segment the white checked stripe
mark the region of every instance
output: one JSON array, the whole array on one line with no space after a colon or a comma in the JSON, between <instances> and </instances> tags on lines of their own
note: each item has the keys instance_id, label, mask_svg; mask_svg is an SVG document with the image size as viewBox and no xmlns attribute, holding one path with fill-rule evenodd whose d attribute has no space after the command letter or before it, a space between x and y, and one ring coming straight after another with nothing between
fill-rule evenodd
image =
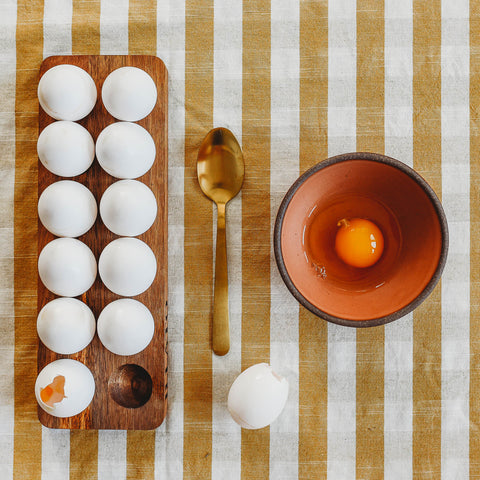
<instances>
[{"instance_id":1,"label":"white checked stripe","mask_svg":"<svg viewBox=\"0 0 480 480\"><path fill-rule=\"evenodd\" d=\"M44 5L44 17L43 21L44 35L43 54L44 58L53 55L67 55L72 53L72 4L71 0L67 1L57 0L45 0ZM60 480L69 477L70 441L70 430L52 430L42 426L42 479Z\"/></svg>"},{"instance_id":2,"label":"white checked stripe","mask_svg":"<svg viewBox=\"0 0 480 480\"><path fill-rule=\"evenodd\" d=\"M328 4L328 132L328 148L329 156L354 151L356 147L356 2L352 0L330 0Z\"/></svg>"},{"instance_id":3,"label":"white checked stripe","mask_svg":"<svg viewBox=\"0 0 480 480\"><path fill-rule=\"evenodd\" d=\"M59 431L47 428L42 425L42 480L63 480L69 477L70 440L70 430L63 430Z\"/></svg>"},{"instance_id":4,"label":"white checked stripe","mask_svg":"<svg viewBox=\"0 0 480 480\"><path fill-rule=\"evenodd\" d=\"M327 439L327 475L330 480L355 479L356 443L356 329L343 327L328 323L328 400L327 423L328 434ZM328 152L329 156L356 150L356 2L352 0L330 0L328 4L329 17L328 22Z\"/></svg>"},{"instance_id":5,"label":"white checked stripe","mask_svg":"<svg viewBox=\"0 0 480 480\"><path fill-rule=\"evenodd\" d=\"M44 0L44 7L44 58L53 55L68 55L72 53L71 29L72 23L72 0Z\"/></svg>"},{"instance_id":6,"label":"white checked stripe","mask_svg":"<svg viewBox=\"0 0 480 480\"><path fill-rule=\"evenodd\" d=\"M124 480L126 477L126 444L127 434L125 430L98 430L98 480Z\"/></svg>"},{"instance_id":7,"label":"white checked stripe","mask_svg":"<svg viewBox=\"0 0 480 480\"><path fill-rule=\"evenodd\" d=\"M407 480L412 478L412 460L413 358L413 314L409 314L403 318L385 326L384 408L384 478ZM394 0L387 0L385 5L385 154L412 166L413 162L413 98L412 93L413 59L412 45L413 39L413 16L412 1L399 2Z\"/></svg>"},{"instance_id":8,"label":"white checked stripe","mask_svg":"<svg viewBox=\"0 0 480 480\"><path fill-rule=\"evenodd\" d=\"M156 431L155 448L155 476L157 480L169 478L183 478L183 392L184 306L184 135L185 41L185 0L159 0L157 4L157 54L164 62L169 73L168 146L168 297L168 402L167 415L164 422Z\"/></svg>"},{"instance_id":9,"label":"white checked stripe","mask_svg":"<svg viewBox=\"0 0 480 480\"><path fill-rule=\"evenodd\" d=\"M442 0L441 82L442 86L442 203L449 222L450 251L442 279L442 426L441 436L442 446L441 464L442 478L460 480L469 477L469 374L470 274L470 231L469 227L470 209L469 92L469 0L448 1Z\"/></svg>"},{"instance_id":10,"label":"white checked stripe","mask_svg":"<svg viewBox=\"0 0 480 480\"><path fill-rule=\"evenodd\" d=\"M270 283L271 289L270 334L270 363L277 372L289 380L289 396L284 410L280 416L270 427L270 479L294 479L298 477L298 434L293 432L298 432L299 394L299 341L298 323L299 307L297 302L287 289L278 271L273 255L273 232L276 215L284 194L299 175L299 114L300 100L299 79L300 65L299 34L300 14L298 2L294 0L272 0L271 5L271 165L270 171L271 249Z\"/></svg>"},{"instance_id":11,"label":"white checked stripe","mask_svg":"<svg viewBox=\"0 0 480 480\"><path fill-rule=\"evenodd\" d=\"M0 280L0 304L2 308L0 316L0 364L2 368L0 376L0 477L6 480L13 478L14 388L14 317L13 284L14 260L13 262L14 230L13 225L15 161L15 119L16 39L16 6L14 2L1 2L0 7L0 39L2 47L0 51L0 90L2 94L0 98L0 174L2 181L0 200L0 209L2 213L2 226L0 230L0 262L2 273Z\"/></svg>"},{"instance_id":12,"label":"white checked stripe","mask_svg":"<svg viewBox=\"0 0 480 480\"><path fill-rule=\"evenodd\" d=\"M128 53L128 20L129 0L101 0L100 19L100 46L101 54L119 55Z\"/></svg>"},{"instance_id":13,"label":"white checked stripe","mask_svg":"<svg viewBox=\"0 0 480 480\"><path fill-rule=\"evenodd\" d=\"M212 353L212 480L228 478L232 480L241 479L241 429L232 419L226 406L229 389L235 378L241 371L242 279L242 197L241 192L227 205L227 244L229 292L230 350L226 356L219 357ZM234 0L214 0L214 97L213 120L214 127L224 127L230 129L241 145L242 139L242 3ZM217 211L212 204L214 221L213 232L213 247L215 252L216 238L216 225Z\"/></svg>"},{"instance_id":14,"label":"white checked stripe","mask_svg":"<svg viewBox=\"0 0 480 480\"><path fill-rule=\"evenodd\" d=\"M116 2L109 0L102 0L100 11L100 54L128 54L128 3L123 0L120 2ZM114 478L120 480L126 478L126 450L127 438L126 431L121 430L119 431L107 430L98 432L98 480L109 480Z\"/></svg>"}]
</instances>

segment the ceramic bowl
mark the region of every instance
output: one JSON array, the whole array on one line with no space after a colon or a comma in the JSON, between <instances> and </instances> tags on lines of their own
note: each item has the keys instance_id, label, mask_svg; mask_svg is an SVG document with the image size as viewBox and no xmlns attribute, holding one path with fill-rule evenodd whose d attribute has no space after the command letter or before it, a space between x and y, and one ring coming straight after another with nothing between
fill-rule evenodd
<instances>
[{"instance_id":1,"label":"ceramic bowl","mask_svg":"<svg viewBox=\"0 0 480 480\"><path fill-rule=\"evenodd\" d=\"M319 163L301 175L285 195L277 215L274 233L274 252L280 273L289 290L304 307L325 320L346 326L365 327L381 325L402 317L420 305L432 291L439 280L445 264L448 250L448 229L446 217L440 202L433 190L419 174L402 162L382 155L370 153L350 153L333 157ZM384 236L384 250L382 256L373 266L362 268L347 266L337 255L334 247L338 221L344 218L364 218L376 223Z\"/></svg>"}]
</instances>

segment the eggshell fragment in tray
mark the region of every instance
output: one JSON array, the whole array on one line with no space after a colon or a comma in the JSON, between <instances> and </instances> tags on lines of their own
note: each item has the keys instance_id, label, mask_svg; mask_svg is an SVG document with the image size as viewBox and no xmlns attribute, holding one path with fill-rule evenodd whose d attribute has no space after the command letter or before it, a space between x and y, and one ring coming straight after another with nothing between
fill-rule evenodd
<instances>
[{"instance_id":1,"label":"eggshell fragment in tray","mask_svg":"<svg viewBox=\"0 0 480 480\"><path fill-rule=\"evenodd\" d=\"M38 85L38 97L40 104L45 112L50 116L58 120L63 120L76 121L82 119L92 111L97 99L97 91L96 86L92 78L86 71L75 65L64 64L55 66L46 71L41 78Z\"/></svg>"},{"instance_id":2,"label":"eggshell fragment in tray","mask_svg":"<svg viewBox=\"0 0 480 480\"><path fill-rule=\"evenodd\" d=\"M98 319L98 333L101 343L110 351L118 355L133 355L139 353L147 347L153 337L154 331L154 319L147 307L137 300L129 299L120 299L110 303L103 309Z\"/></svg>"},{"instance_id":3,"label":"eggshell fragment in tray","mask_svg":"<svg viewBox=\"0 0 480 480\"><path fill-rule=\"evenodd\" d=\"M91 165L94 159L95 153L95 147L93 139L90 133L82 126L77 123L69 121L58 121L50 124L42 130L38 138L37 145L37 152L40 160L44 167L56 175L64 177L73 177L84 173Z\"/></svg>"},{"instance_id":4,"label":"eggshell fragment in tray","mask_svg":"<svg viewBox=\"0 0 480 480\"><path fill-rule=\"evenodd\" d=\"M95 280L97 272L97 266L95 258L90 248L85 244L77 239L69 238L58 238L46 244L40 253L38 261L38 268L40 279L47 289L59 296L70 297L75 297L80 295L87 291L93 284Z\"/></svg>"},{"instance_id":5,"label":"eggshell fragment in tray","mask_svg":"<svg viewBox=\"0 0 480 480\"><path fill-rule=\"evenodd\" d=\"M148 171L152 166L155 160L156 150L155 144L149 132L144 128L137 124L128 122L117 122L108 126L99 134L96 144L96 153L98 161L102 168L109 174L116 178L123 179L132 179L140 177Z\"/></svg>"},{"instance_id":6,"label":"eggshell fragment in tray","mask_svg":"<svg viewBox=\"0 0 480 480\"><path fill-rule=\"evenodd\" d=\"M136 67L122 67L115 70L108 75L102 87L102 100L107 111L118 120L135 122L147 116L153 109L157 100L157 91L155 83L150 75L141 69Z\"/></svg>"},{"instance_id":7,"label":"eggshell fragment in tray","mask_svg":"<svg viewBox=\"0 0 480 480\"><path fill-rule=\"evenodd\" d=\"M110 185L104 193L100 201L100 214L103 221L109 230L118 235L125 236L136 236L141 234L148 230L152 225L156 217L157 211L157 205L155 197L151 189L141 182L134 180L121 180Z\"/></svg>"},{"instance_id":8,"label":"eggshell fragment in tray","mask_svg":"<svg viewBox=\"0 0 480 480\"><path fill-rule=\"evenodd\" d=\"M87 232L93 225L97 216L97 206L95 198L88 188L78 182L67 180L63 180L49 185L42 193L39 199L38 206L38 212L40 220L47 230L57 236L64 237L77 237Z\"/></svg>"},{"instance_id":9,"label":"eggshell fragment in tray","mask_svg":"<svg viewBox=\"0 0 480 480\"><path fill-rule=\"evenodd\" d=\"M228 409L234 420L242 427L248 429L257 429L265 427L271 423L280 415L287 401L289 387L287 380L274 372L271 366L265 363L259 363L248 368L239 375L231 386L228 397Z\"/></svg>"},{"instance_id":10,"label":"eggshell fragment in tray","mask_svg":"<svg viewBox=\"0 0 480 480\"><path fill-rule=\"evenodd\" d=\"M92 340L94 336L96 327L94 315L89 307L79 299L62 297L53 300L46 304L39 313L37 319L37 331L40 339L47 348L59 354L72 354L84 349Z\"/></svg>"},{"instance_id":11,"label":"eggshell fragment in tray","mask_svg":"<svg viewBox=\"0 0 480 480\"><path fill-rule=\"evenodd\" d=\"M99 273L102 280L106 287L116 294L129 297L138 295L148 289L155 278L157 265L155 255L149 246L144 242L135 238L119 238L109 243L102 252L99 259Z\"/></svg>"},{"instance_id":12,"label":"eggshell fragment in tray","mask_svg":"<svg viewBox=\"0 0 480 480\"><path fill-rule=\"evenodd\" d=\"M95 381L90 369L80 362L72 359L60 359L47 364L40 372L37 377L35 385L35 393L37 401L41 408L51 415L62 418L69 417L79 414L88 407L92 400L95 392Z\"/></svg>"}]
</instances>

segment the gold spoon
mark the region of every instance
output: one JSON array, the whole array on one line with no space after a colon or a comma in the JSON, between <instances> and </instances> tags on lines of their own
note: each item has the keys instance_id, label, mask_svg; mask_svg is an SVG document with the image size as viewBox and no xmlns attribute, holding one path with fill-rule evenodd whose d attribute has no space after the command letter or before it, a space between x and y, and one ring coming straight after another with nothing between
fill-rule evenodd
<instances>
[{"instance_id":1,"label":"gold spoon","mask_svg":"<svg viewBox=\"0 0 480 480\"><path fill-rule=\"evenodd\" d=\"M197 162L197 170L198 180L203 193L217 205L217 234L215 274L212 347L216 355L225 355L230 349L229 328L228 295L228 277L226 243L226 222L225 218L226 204L237 195L241 188L244 177L244 161L241 148L232 132L225 128L215 128L208 133L200 146Z\"/></svg>"}]
</instances>

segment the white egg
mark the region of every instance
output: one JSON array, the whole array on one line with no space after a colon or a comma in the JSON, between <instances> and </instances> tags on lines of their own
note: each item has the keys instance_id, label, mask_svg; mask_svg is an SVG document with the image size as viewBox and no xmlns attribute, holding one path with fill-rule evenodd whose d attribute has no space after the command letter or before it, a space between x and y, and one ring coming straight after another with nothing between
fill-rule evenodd
<instances>
[{"instance_id":1,"label":"white egg","mask_svg":"<svg viewBox=\"0 0 480 480\"><path fill-rule=\"evenodd\" d=\"M91 165L94 159L95 153L95 146L94 141L90 133L82 126L77 123L69 121L58 121L50 124L42 130L38 138L37 145L37 152L40 160L44 167L56 175L64 177L71 177L79 175L85 172Z\"/></svg>"},{"instance_id":2,"label":"white egg","mask_svg":"<svg viewBox=\"0 0 480 480\"><path fill-rule=\"evenodd\" d=\"M40 104L45 112L50 116L58 120L65 120L76 121L82 119L91 112L96 102L97 96L97 91L96 86L91 76L84 70L79 67L72 65L64 64L52 67L44 73L39 82L38 89L38 96Z\"/></svg>"},{"instance_id":3,"label":"white egg","mask_svg":"<svg viewBox=\"0 0 480 480\"><path fill-rule=\"evenodd\" d=\"M144 184L135 180L121 180L110 185L104 193L100 201L100 214L103 221L109 230L118 235L125 236L136 236L141 234L148 230L152 225L156 217L157 211L157 205L155 197L152 191Z\"/></svg>"},{"instance_id":4,"label":"white egg","mask_svg":"<svg viewBox=\"0 0 480 480\"><path fill-rule=\"evenodd\" d=\"M141 69L134 67L121 67L110 73L105 80L102 89L102 100L108 112L114 117L119 120L134 122L140 120L148 115L153 109L156 103L157 97L157 90L154 82L151 76Z\"/></svg>"},{"instance_id":5,"label":"white egg","mask_svg":"<svg viewBox=\"0 0 480 480\"><path fill-rule=\"evenodd\" d=\"M138 124L126 122L117 122L108 126L99 134L96 144L96 153L99 163L104 170L114 177L122 179L131 179L139 177L146 173L154 163L156 152L155 144L149 132Z\"/></svg>"},{"instance_id":6,"label":"white egg","mask_svg":"<svg viewBox=\"0 0 480 480\"><path fill-rule=\"evenodd\" d=\"M59 354L72 354L84 349L92 340L94 336L96 327L94 315L89 307L84 303L78 299L61 297L53 300L46 304L39 313L37 319L37 331L40 339L47 348Z\"/></svg>"},{"instance_id":7,"label":"white egg","mask_svg":"<svg viewBox=\"0 0 480 480\"><path fill-rule=\"evenodd\" d=\"M154 332L154 319L147 307L137 300L131 299L119 299L107 305L102 311L98 319L98 335L103 345L110 351L118 355L133 355L140 352L146 348L152 339Z\"/></svg>"},{"instance_id":8,"label":"white egg","mask_svg":"<svg viewBox=\"0 0 480 480\"><path fill-rule=\"evenodd\" d=\"M251 429L257 429L265 427L271 423L279 416L285 405L287 400L289 387L287 380L274 372L271 366L265 363L259 363L248 368L239 375L231 386L228 397L228 409L232 417L242 428Z\"/></svg>"},{"instance_id":9,"label":"white egg","mask_svg":"<svg viewBox=\"0 0 480 480\"><path fill-rule=\"evenodd\" d=\"M154 254L148 245L139 239L133 238L119 238L109 243L102 252L99 259L99 273L102 280L106 287L115 293L124 296L136 296L148 289L155 277L156 273L156 259Z\"/></svg>"},{"instance_id":10,"label":"white egg","mask_svg":"<svg viewBox=\"0 0 480 480\"><path fill-rule=\"evenodd\" d=\"M35 393L37 401L41 408L51 415L62 418L69 417L79 414L89 406L93 398L95 391L95 381L90 369L80 362L72 359L60 359L47 364L40 372L37 377L35 385Z\"/></svg>"},{"instance_id":11,"label":"white egg","mask_svg":"<svg viewBox=\"0 0 480 480\"><path fill-rule=\"evenodd\" d=\"M79 240L71 238L59 238L50 242L44 247L39 256L38 263L39 276L46 288L57 295L67 297L75 297L80 295L87 291L93 284L95 280L97 272L97 266L95 258L89 247Z\"/></svg>"},{"instance_id":12,"label":"white egg","mask_svg":"<svg viewBox=\"0 0 480 480\"><path fill-rule=\"evenodd\" d=\"M77 237L87 232L93 225L97 216L97 206L95 198L89 189L78 182L67 180L63 180L49 185L42 193L38 202L38 212L40 220L47 230L53 234L60 237Z\"/></svg>"}]
</instances>

